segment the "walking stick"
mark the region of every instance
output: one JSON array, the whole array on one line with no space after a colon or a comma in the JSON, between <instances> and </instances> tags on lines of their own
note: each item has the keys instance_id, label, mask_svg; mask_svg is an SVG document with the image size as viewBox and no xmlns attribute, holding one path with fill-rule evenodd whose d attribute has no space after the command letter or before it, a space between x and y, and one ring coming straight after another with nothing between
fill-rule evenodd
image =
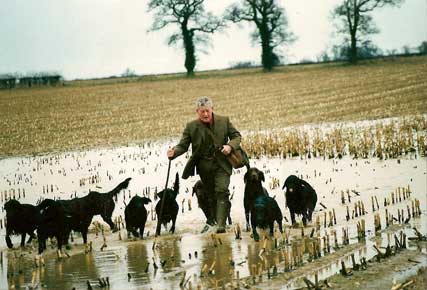
<instances>
[{"instance_id":1,"label":"walking stick","mask_svg":"<svg viewBox=\"0 0 427 290\"><path fill-rule=\"evenodd\" d=\"M156 235L154 236L160 235L161 225L161 220L163 213L164 203L166 198L165 196L168 183L169 179L171 165L171 161L169 158L168 166L166 182L165 187L164 194L161 203L160 211L160 215L157 217L158 219L156 230Z\"/></svg>"}]
</instances>

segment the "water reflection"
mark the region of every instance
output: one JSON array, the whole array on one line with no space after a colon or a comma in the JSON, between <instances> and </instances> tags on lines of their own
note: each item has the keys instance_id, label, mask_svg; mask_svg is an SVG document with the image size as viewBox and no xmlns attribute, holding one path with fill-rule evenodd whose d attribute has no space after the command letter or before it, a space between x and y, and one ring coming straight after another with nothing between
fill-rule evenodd
<instances>
[{"instance_id":1,"label":"water reflection","mask_svg":"<svg viewBox=\"0 0 427 290\"><path fill-rule=\"evenodd\" d=\"M148 258L147 250L147 246L145 242L140 241L129 245L127 248L127 254L125 258L127 265L127 273L128 281L131 282L134 287L136 287L139 285L147 284L151 282L150 272L149 266L150 262Z\"/></svg>"}]
</instances>

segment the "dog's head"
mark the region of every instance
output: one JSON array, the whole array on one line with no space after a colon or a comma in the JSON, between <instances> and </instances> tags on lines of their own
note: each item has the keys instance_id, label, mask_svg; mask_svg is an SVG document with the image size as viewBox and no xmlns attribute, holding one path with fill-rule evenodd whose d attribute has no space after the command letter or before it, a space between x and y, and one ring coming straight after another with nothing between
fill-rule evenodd
<instances>
[{"instance_id":1,"label":"dog's head","mask_svg":"<svg viewBox=\"0 0 427 290\"><path fill-rule=\"evenodd\" d=\"M258 169L254 167L252 167L248 169L244 176L244 182L247 183L260 183L263 181L265 181L265 177L263 172Z\"/></svg>"},{"instance_id":2,"label":"dog's head","mask_svg":"<svg viewBox=\"0 0 427 290\"><path fill-rule=\"evenodd\" d=\"M151 199L146 197L142 197L142 202L145 204L147 204L151 202Z\"/></svg>"},{"instance_id":3,"label":"dog's head","mask_svg":"<svg viewBox=\"0 0 427 290\"><path fill-rule=\"evenodd\" d=\"M20 203L20 202L14 199L12 199L8 200L4 205L4 209L7 211L5 212L16 210L18 210L21 204Z\"/></svg>"},{"instance_id":4,"label":"dog's head","mask_svg":"<svg viewBox=\"0 0 427 290\"><path fill-rule=\"evenodd\" d=\"M40 214L42 214L48 209L52 207L57 206L57 202L55 200L51 199L44 199L44 200L40 202L37 206L37 207L39 210Z\"/></svg>"},{"instance_id":5,"label":"dog's head","mask_svg":"<svg viewBox=\"0 0 427 290\"><path fill-rule=\"evenodd\" d=\"M290 175L285 181L284 185L283 185L282 189L285 189L286 187L286 192L287 192L291 193L296 191L296 190L300 185L301 181L298 177L294 175Z\"/></svg>"},{"instance_id":6,"label":"dog's head","mask_svg":"<svg viewBox=\"0 0 427 290\"><path fill-rule=\"evenodd\" d=\"M203 186L203 182L200 180L199 180L194 184L192 194L193 197L195 193L198 199L203 196L203 190L204 190Z\"/></svg>"},{"instance_id":7,"label":"dog's head","mask_svg":"<svg viewBox=\"0 0 427 290\"><path fill-rule=\"evenodd\" d=\"M156 196L161 199L165 196L167 197L165 198L175 199L179 192L179 175L177 172L174 184L173 189L170 189L168 188L159 192L158 192ZM165 194L166 192L166 195Z\"/></svg>"}]
</instances>

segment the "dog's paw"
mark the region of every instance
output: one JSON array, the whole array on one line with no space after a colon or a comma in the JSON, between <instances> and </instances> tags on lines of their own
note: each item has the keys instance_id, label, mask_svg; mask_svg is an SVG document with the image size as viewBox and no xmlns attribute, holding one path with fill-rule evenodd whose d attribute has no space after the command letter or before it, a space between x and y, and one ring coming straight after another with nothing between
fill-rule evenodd
<instances>
[{"instance_id":1,"label":"dog's paw","mask_svg":"<svg viewBox=\"0 0 427 290\"><path fill-rule=\"evenodd\" d=\"M206 224L201 231L202 234L210 230L211 226L207 224Z\"/></svg>"}]
</instances>

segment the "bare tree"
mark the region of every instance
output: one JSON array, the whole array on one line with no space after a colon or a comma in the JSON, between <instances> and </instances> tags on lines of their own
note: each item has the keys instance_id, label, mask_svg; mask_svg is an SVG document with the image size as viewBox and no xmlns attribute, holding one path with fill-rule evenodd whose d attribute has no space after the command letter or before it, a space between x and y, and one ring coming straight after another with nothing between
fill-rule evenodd
<instances>
[{"instance_id":1,"label":"bare tree","mask_svg":"<svg viewBox=\"0 0 427 290\"><path fill-rule=\"evenodd\" d=\"M427 55L427 41L423 41L418 47L418 50L419 54L423 55Z\"/></svg>"},{"instance_id":2,"label":"bare tree","mask_svg":"<svg viewBox=\"0 0 427 290\"><path fill-rule=\"evenodd\" d=\"M153 31L160 30L171 24L172 25L178 26L178 30L169 37L168 41L168 45L176 44L181 40L185 51L185 66L188 76L194 75L194 69L196 65L196 44L206 45L210 40L205 33L213 33L223 26L223 22L212 14L205 11L204 4L205 0L150 0L148 6L148 11L155 13L153 23L151 29Z\"/></svg>"},{"instance_id":3,"label":"bare tree","mask_svg":"<svg viewBox=\"0 0 427 290\"><path fill-rule=\"evenodd\" d=\"M283 45L292 43L295 39L293 33L288 30L288 22L284 8L280 7L275 0L241 0L240 4L233 4L227 9L225 18L235 23L245 21L254 23L256 27L251 36L253 43L260 42L262 49L262 54L261 58L263 67L266 70L272 70L273 66L278 63L278 55L275 49Z\"/></svg>"},{"instance_id":4,"label":"bare tree","mask_svg":"<svg viewBox=\"0 0 427 290\"><path fill-rule=\"evenodd\" d=\"M349 59L351 63L357 63L358 57L358 43L362 43L368 35L374 34L379 32L379 30L375 25L373 18L370 14L374 10L388 5L393 6L400 5L404 0L343 0L342 3L335 7L332 13L333 17L340 19L342 21L339 25L338 32L345 35L345 40L349 45Z\"/></svg>"}]
</instances>

